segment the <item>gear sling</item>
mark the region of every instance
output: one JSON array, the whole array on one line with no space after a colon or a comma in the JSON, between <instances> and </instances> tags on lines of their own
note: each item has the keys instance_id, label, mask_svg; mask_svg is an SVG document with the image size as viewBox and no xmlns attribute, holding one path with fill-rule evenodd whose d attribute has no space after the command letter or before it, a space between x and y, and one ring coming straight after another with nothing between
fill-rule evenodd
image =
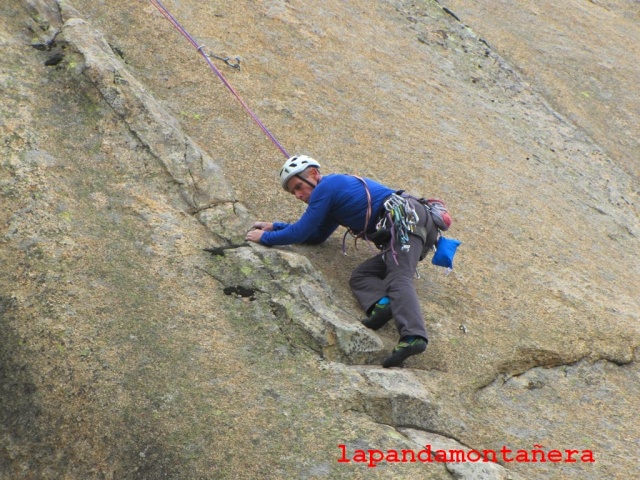
<instances>
[{"instance_id":1,"label":"gear sling","mask_svg":"<svg viewBox=\"0 0 640 480\"><path fill-rule=\"evenodd\" d=\"M357 233L348 228L343 239L343 254L345 250L346 235L350 234L356 238L363 238L373 243L378 248L385 251L390 250L397 265L397 253L395 249L395 243L401 244L401 251L408 251L410 247L408 234L417 235L424 242L420 256L421 262L433 248L436 243L440 229L434 220L430 203L437 203L448 219L443 224L445 231L451 223L450 217L442 201L433 199L417 198L407 194L402 190L396 192L386 199L378 213L375 233L369 234L365 233L372 215L371 197L368 187L362 178L354 175L354 177L361 181L367 194L367 210L364 231ZM409 199L413 199L424 206L427 218L426 224L419 222L419 217Z\"/></svg>"}]
</instances>

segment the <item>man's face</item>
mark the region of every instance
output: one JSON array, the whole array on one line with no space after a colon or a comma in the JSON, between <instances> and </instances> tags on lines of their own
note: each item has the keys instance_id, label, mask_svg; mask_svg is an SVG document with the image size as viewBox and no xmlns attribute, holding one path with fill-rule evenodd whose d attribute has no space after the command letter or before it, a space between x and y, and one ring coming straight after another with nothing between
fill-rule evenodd
<instances>
[{"instance_id":1,"label":"man's face","mask_svg":"<svg viewBox=\"0 0 640 480\"><path fill-rule=\"evenodd\" d=\"M296 198L308 204L310 195L313 191L313 187L299 177L294 175L287 183L287 188L289 192L296 196ZM304 172L308 173L306 180L313 185L317 185L320 176L318 170L314 168L311 168Z\"/></svg>"}]
</instances>

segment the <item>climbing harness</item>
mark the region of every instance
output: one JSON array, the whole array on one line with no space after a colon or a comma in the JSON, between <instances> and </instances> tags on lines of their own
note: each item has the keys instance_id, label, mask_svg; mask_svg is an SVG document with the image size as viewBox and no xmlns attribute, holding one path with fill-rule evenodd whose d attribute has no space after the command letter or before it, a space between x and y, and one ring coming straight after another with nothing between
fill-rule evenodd
<instances>
[{"instance_id":1,"label":"climbing harness","mask_svg":"<svg viewBox=\"0 0 640 480\"><path fill-rule=\"evenodd\" d=\"M363 237L370 249L374 250L370 243L372 240L376 245L385 244L390 239L387 250L391 250L395 262L398 263L395 247L396 238L401 246L401 251L410 251L409 234L411 233L421 236L426 243L427 230L418 226L419 216L408 200L409 196L402 196L400 192L392 194L383 204L384 213L376 225L376 232L370 236L366 233L372 214L372 198L365 180L358 176L352 175L363 184L367 198L367 208L365 218L364 228L362 232L356 232L348 228L343 237L342 247L343 255L346 255L346 239L347 235L353 236L357 250L357 240ZM388 231L388 235L383 241L379 237L384 237Z\"/></svg>"},{"instance_id":2,"label":"climbing harness","mask_svg":"<svg viewBox=\"0 0 640 480\"><path fill-rule=\"evenodd\" d=\"M367 198L367 209L363 231L356 232L348 228L343 237L342 246L343 255L346 255L346 238L349 234L353 237L357 250L357 240L363 237L369 248L373 250L370 243L374 243L384 254L390 251L397 266L396 242L401 246L400 250L407 253L411 248L409 235L413 234L421 238L423 243L419 261L423 260L430 251L437 251L436 245L440 248L442 260L434 255L433 264L440 266L446 266L451 270L456 247L462 242L454 239L447 239L442 236L442 231L448 229L453 221L443 201L438 199L417 198L407 194L402 190L392 194L384 202L381 208L375 232L370 234L366 233L372 214L372 198L365 180L360 177L352 175L363 183ZM410 200L417 202L425 207L426 222L420 222L420 218ZM437 239L429 239L435 227L437 231ZM416 267L416 277L420 278L419 272Z\"/></svg>"},{"instance_id":3,"label":"climbing harness","mask_svg":"<svg viewBox=\"0 0 640 480\"><path fill-rule=\"evenodd\" d=\"M150 2L193 46L203 57L209 66L215 74L235 97L241 104L254 121L281 152L285 157L289 158L289 155L283 147L243 100L213 63L211 57L223 60L226 63L234 68L239 69L239 58L236 64L232 64L229 58L218 57L204 52L204 45L199 45L193 38L175 18L162 4L159 0L150 0Z\"/></svg>"}]
</instances>

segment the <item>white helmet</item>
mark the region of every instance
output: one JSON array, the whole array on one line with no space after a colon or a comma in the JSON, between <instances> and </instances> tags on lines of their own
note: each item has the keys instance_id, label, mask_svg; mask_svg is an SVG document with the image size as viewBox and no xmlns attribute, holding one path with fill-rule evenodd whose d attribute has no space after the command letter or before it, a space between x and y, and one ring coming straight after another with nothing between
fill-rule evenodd
<instances>
[{"instance_id":1,"label":"white helmet","mask_svg":"<svg viewBox=\"0 0 640 480\"><path fill-rule=\"evenodd\" d=\"M306 168L311 167L320 168L320 164L311 157L304 155L294 155L285 161L285 162L279 173L281 185L285 191L288 191L287 186L288 181L294 176L303 172Z\"/></svg>"}]
</instances>

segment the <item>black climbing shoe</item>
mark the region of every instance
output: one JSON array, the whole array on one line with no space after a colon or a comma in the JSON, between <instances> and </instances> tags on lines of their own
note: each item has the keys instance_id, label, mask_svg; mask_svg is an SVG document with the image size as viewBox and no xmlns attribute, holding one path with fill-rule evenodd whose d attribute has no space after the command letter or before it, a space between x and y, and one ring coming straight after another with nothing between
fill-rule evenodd
<instances>
[{"instance_id":1,"label":"black climbing shoe","mask_svg":"<svg viewBox=\"0 0 640 480\"><path fill-rule=\"evenodd\" d=\"M369 329L377 330L383 327L392 317L391 305L388 302L387 304L381 305L376 304L372 311L371 316L361 321Z\"/></svg>"},{"instance_id":2,"label":"black climbing shoe","mask_svg":"<svg viewBox=\"0 0 640 480\"><path fill-rule=\"evenodd\" d=\"M401 365L408 357L424 352L427 346L427 340L420 337L416 337L412 339L401 340L399 344L395 347L390 356L385 359L382 366L385 368L393 367Z\"/></svg>"}]
</instances>

